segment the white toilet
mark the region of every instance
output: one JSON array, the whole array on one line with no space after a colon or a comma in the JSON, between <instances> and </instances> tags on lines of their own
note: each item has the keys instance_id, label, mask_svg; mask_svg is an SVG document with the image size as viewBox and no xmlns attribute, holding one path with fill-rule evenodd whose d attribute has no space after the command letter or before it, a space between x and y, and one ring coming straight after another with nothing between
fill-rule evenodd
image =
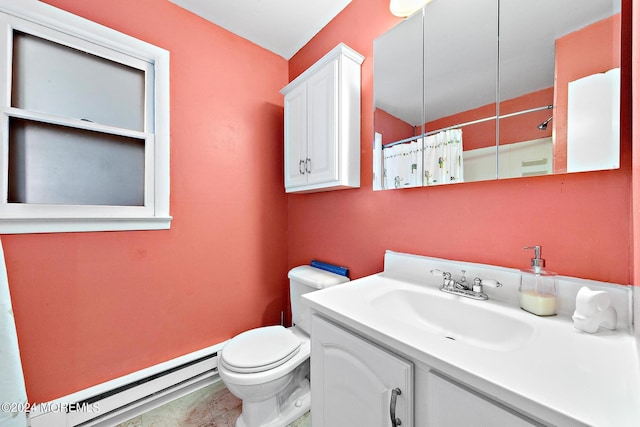
<instances>
[{"instance_id":1,"label":"white toilet","mask_svg":"<svg viewBox=\"0 0 640 427\"><path fill-rule=\"evenodd\" d=\"M228 341L219 354L218 367L220 376L231 393L242 400L242 413L236 423L236 427L284 427L310 410L309 358L310 354L310 327L311 315L309 307L302 303L301 298L303 294L349 281L346 277L305 265L293 268L289 271L291 308L293 325L290 329L279 326L270 326L253 329L242 333Z\"/></svg>"}]
</instances>

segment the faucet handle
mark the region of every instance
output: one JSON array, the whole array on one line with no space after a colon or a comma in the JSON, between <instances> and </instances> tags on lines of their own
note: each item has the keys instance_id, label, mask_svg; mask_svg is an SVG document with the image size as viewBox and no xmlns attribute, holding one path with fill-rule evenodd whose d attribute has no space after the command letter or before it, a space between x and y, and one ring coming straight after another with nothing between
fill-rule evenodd
<instances>
[{"instance_id":1,"label":"faucet handle","mask_svg":"<svg viewBox=\"0 0 640 427\"><path fill-rule=\"evenodd\" d=\"M502 286L502 284L496 280L490 279L481 279L477 276L474 280L473 285L473 291L479 293L483 291L483 286L487 286L496 288Z\"/></svg>"},{"instance_id":2,"label":"faucet handle","mask_svg":"<svg viewBox=\"0 0 640 427\"><path fill-rule=\"evenodd\" d=\"M451 277L451 273L447 272L444 272L438 269L432 269L430 272L432 275L440 277L444 277L446 279L450 279Z\"/></svg>"},{"instance_id":3,"label":"faucet handle","mask_svg":"<svg viewBox=\"0 0 640 427\"><path fill-rule=\"evenodd\" d=\"M444 272L440 270L436 269L434 269L430 271L432 275L438 276L443 278L443 282L442 287L445 288L451 288L456 285L455 281L451 279L452 276L450 272Z\"/></svg>"},{"instance_id":4,"label":"faucet handle","mask_svg":"<svg viewBox=\"0 0 640 427\"><path fill-rule=\"evenodd\" d=\"M486 280L481 280L481 284L485 286L487 286L497 288L502 286L502 284L496 280L492 279L484 279Z\"/></svg>"}]
</instances>

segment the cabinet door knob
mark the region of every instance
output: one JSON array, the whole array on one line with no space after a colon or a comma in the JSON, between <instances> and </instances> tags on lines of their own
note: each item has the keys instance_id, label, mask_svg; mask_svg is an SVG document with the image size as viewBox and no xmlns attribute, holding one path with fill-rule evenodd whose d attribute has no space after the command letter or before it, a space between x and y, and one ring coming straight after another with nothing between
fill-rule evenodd
<instances>
[{"instance_id":1,"label":"cabinet door knob","mask_svg":"<svg viewBox=\"0 0 640 427\"><path fill-rule=\"evenodd\" d=\"M302 166L306 163L305 162L304 160L300 160L299 163L299 173L301 174L305 174L305 170L306 166L304 167Z\"/></svg>"},{"instance_id":2,"label":"cabinet door knob","mask_svg":"<svg viewBox=\"0 0 640 427\"><path fill-rule=\"evenodd\" d=\"M392 427L396 427L401 426L402 423L400 419L396 417L396 404L397 398L400 394L401 396L401 390L397 387L392 390L390 402L390 415L392 426Z\"/></svg>"}]
</instances>

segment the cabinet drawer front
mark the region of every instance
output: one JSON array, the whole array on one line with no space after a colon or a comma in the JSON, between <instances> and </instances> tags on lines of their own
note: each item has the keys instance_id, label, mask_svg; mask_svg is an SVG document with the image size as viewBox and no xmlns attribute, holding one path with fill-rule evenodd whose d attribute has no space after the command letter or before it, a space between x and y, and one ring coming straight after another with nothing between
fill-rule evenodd
<instances>
[{"instance_id":1,"label":"cabinet drawer front","mask_svg":"<svg viewBox=\"0 0 640 427\"><path fill-rule=\"evenodd\" d=\"M429 375L428 416L428 425L446 427L469 426L495 426L524 427L541 426L543 425L475 391L444 376L432 371Z\"/></svg>"}]
</instances>

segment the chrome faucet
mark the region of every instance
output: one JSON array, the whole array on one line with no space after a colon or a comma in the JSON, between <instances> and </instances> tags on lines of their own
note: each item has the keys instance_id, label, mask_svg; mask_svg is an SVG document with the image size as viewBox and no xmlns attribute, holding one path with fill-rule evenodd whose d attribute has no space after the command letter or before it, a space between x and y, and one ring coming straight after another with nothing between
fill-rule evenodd
<instances>
[{"instance_id":1,"label":"chrome faucet","mask_svg":"<svg viewBox=\"0 0 640 427\"><path fill-rule=\"evenodd\" d=\"M466 271L461 269L462 275L459 281L452 279L452 274L449 272L445 272L436 269L431 270L431 274L441 277L443 277L443 284L440 288L441 291L452 294L466 297L478 300L486 300L490 297L483 291L483 286L498 287L503 286L500 282L490 279L481 279L477 277L473 280L473 284L470 286L465 278Z\"/></svg>"}]
</instances>

